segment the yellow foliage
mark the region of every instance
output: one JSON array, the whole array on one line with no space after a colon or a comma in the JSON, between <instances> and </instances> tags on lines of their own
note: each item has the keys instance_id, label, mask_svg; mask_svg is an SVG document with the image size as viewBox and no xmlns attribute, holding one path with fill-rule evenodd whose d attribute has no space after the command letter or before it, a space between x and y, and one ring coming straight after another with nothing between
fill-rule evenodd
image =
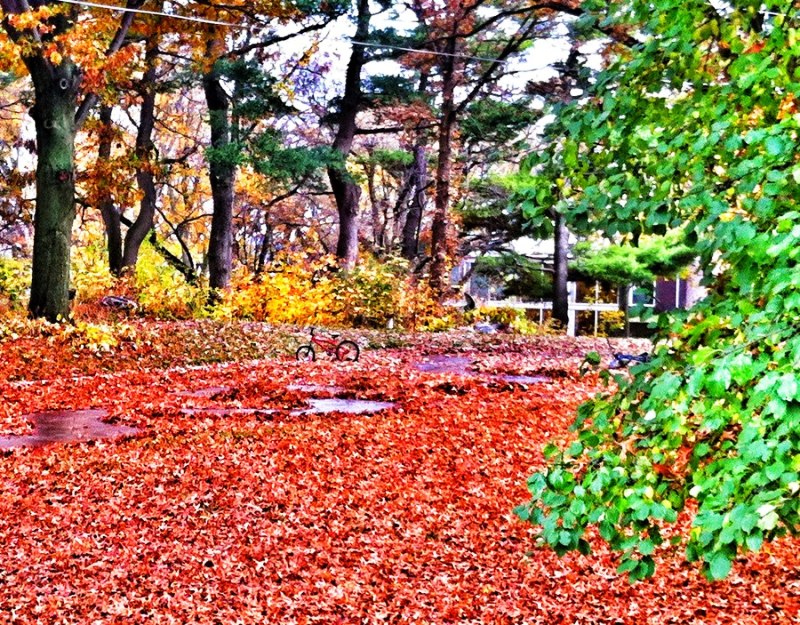
<instances>
[{"instance_id":1,"label":"yellow foliage","mask_svg":"<svg viewBox=\"0 0 800 625\"><path fill-rule=\"evenodd\" d=\"M496 324L507 330L526 335L537 334L537 335L557 333L550 321L544 324L540 324L536 321L528 318L525 310L513 308L480 307L465 314L465 320L470 323L481 322Z\"/></svg>"},{"instance_id":2,"label":"yellow foliage","mask_svg":"<svg viewBox=\"0 0 800 625\"><path fill-rule=\"evenodd\" d=\"M9 312L22 310L27 303L26 291L30 284L30 262L17 259L0 259L0 314L6 316Z\"/></svg>"},{"instance_id":3,"label":"yellow foliage","mask_svg":"<svg viewBox=\"0 0 800 625\"><path fill-rule=\"evenodd\" d=\"M95 233L87 236L89 243L76 247L73 257L73 273L77 296L76 314L80 317L117 318L117 312L103 309L99 304L104 295L120 295L134 300L143 314L163 319L213 318L219 320L247 319L285 324L383 328L389 326L414 330L444 330L456 326L463 316L452 309L444 309L433 296L426 283L417 283L409 277L406 262L398 259L382 260L365 258L361 266L349 272L342 271L332 256L321 257L305 252L284 253L259 276L243 272L236 274L231 288L213 305L209 304L208 291L204 285L191 285L146 243L142 246L135 273L117 281L109 274L103 239ZM91 339L89 343L102 345L102 340Z\"/></svg>"},{"instance_id":4,"label":"yellow foliage","mask_svg":"<svg viewBox=\"0 0 800 625\"><path fill-rule=\"evenodd\" d=\"M314 258L304 253L283 255L259 279L248 275L239 277L227 301L231 316L278 323L359 327L385 327L390 324L411 329L426 329L431 326L453 327L455 319L448 319L425 285L416 285L408 278L404 260L381 261L366 259L362 265L350 272L341 272L332 257Z\"/></svg>"},{"instance_id":5,"label":"yellow foliage","mask_svg":"<svg viewBox=\"0 0 800 625\"><path fill-rule=\"evenodd\" d=\"M101 237L94 236L89 244L83 245L76 245L73 249L71 261L72 283L76 291L76 299L87 301L98 299L106 294L114 283L114 277L109 273L108 264L103 246L104 242Z\"/></svg>"},{"instance_id":6,"label":"yellow foliage","mask_svg":"<svg viewBox=\"0 0 800 625\"><path fill-rule=\"evenodd\" d=\"M334 302L334 292L332 280L328 274L332 261L327 258L316 260L310 258L304 253L286 254L272 264L259 279L247 274L238 278L229 296L229 304L234 316L256 320L280 323L335 325L337 321L336 315L332 313Z\"/></svg>"},{"instance_id":7,"label":"yellow foliage","mask_svg":"<svg viewBox=\"0 0 800 625\"><path fill-rule=\"evenodd\" d=\"M135 274L135 282L136 298L141 310L146 313L162 319L186 319L200 315L207 302L207 291L201 287L188 284L182 275L167 264L164 259L146 242L141 246Z\"/></svg>"}]
</instances>

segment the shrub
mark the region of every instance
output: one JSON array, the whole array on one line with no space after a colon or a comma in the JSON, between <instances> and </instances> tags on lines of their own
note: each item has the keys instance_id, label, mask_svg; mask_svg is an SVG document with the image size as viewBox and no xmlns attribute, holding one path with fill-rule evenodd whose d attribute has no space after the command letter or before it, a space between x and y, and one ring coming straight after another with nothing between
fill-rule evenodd
<instances>
[{"instance_id":1,"label":"shrub","mask_svg":"<svg viewBox=\"0 0 800 625\"><path fill-rule=\"evenodd\" d=\"M141 310L145 313L161 319L186 319L204 315L208 300L208 291L201 286L187 283L183 275L168 265L146 241L140 249L139 257L136 267L132 298L138 301Z\"/></svg>"},{"instance_id":2,"label":"shrub","mask_svg":"<svg viewBox=\"0 0 800 625\"><path fill-rule=\"evenodd\" d=\"M481 307L465 313L465 321L469 323L484 322L498 325L506 329L522 334L549 334L554 332L553 324L549 321L543 324L539 324L538 320L529 319L525 309L488 307Z\"/></svg>"},{"instance_id":3,"label":"shrub","mask_svg":"<svg viewBox=\"0 0 800 625\"><path fill-rule=\"evenodd\" d=\"M283 254L260 276L245 274L237 275L232 289L225 300L232 316L239 318L279 323L334 325L337 320L333 312L333 290L330 272L332 266L330 258L314 259L304 253Z\"/></svg>"},{"instance_id":4,"label":"shrub","mask_svg":"<svg viewBox=\"0 0 800 625\"><path fill-rule=\"evenodd\" d=\"M16 259L0 259L0 311L4 312L20 310L25 306L28 288L30 284L30 262Z\"/></svg>"},{"instance_id":5,"label":"shrub","mask_svg":"<svg viewBox=\"0 0 800 625\"><path fill-rule=\"evenodd\" d=\"M260 278L247 274L238 276L226 303L232 316L275 323L383 328L392 320L395 325L411 329L429 329L434 319L450 328L455 322L446 316L425 285L414 284L408 277L405 261L399 260L380 261L367 257L362 265L349 272L340 271L333 257L315 258L305 252L282 255Z\"/></svg>"}]
</instances>

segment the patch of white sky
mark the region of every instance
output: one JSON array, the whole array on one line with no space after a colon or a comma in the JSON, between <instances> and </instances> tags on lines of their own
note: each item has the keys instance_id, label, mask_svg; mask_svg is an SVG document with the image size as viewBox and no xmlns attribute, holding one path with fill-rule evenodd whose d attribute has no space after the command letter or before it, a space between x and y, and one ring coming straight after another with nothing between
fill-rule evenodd
<instances>
[{"instance_id":1,"label":"patch of white sky","mask_svg":"<svg viewBox=\"0 0 800 625\"><path fill-rule=\"evenodd\" d=\"M498 84L502 90L520 93L528 81L544 81L556 76L555 64L566 59L571 49L566 22L562 21L543 36L534 40L524 51L508 59L504 65L504 75ZM352 39L355 27L349 16L343 16L331 24L321 33L296 38L282 46L282 53L297 57L307 50L313 38L319 38L319 53L327 65L325 90L333 95L339 92L343 83L347 64L353 44ZM390 10L377 13L372 21L374 28L392 28L401 34L411 33L419 24L413 12L396 4ZM396 61L387 59L368 63L364 70L366 77L380 75L396 76L410 73ZM510 20L506 27L510 33L514 26Z\"/></svg>"}]
</instances>

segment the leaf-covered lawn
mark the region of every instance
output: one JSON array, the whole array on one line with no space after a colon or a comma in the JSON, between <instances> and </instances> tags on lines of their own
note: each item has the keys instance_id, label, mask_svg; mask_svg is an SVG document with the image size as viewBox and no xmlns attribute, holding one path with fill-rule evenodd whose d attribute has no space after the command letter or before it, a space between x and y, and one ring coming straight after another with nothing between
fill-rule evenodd
<instances>
[{"instance_id":1,"label":"leaf-covered lawn","mask_svg":"<svg viewBox=\"0 0 800 625\"><path fill-rule=\"evenodd\" d=\"M113 421L141 428L141 435L130 439L7 451L3 458L0 503L0 623L506 623L510 624L607 623L800 623L800 542L788 541L766 547L759 556L738 562L728 581L711 584L676 555L662 551L658 577L631 587L600 543L590 557L561 558L533 547L532 531L511 514L512 507L526 499L525 477L542 464L541 445L550 438L565 440L575 406L598 387L573 375L584 352L605 344L561 339L447 336L403 338L398 349L366 349L359 364L297 363L287 355L296 343L283 336L264 339L285 344L286 357L188 367L195 357L172 358L160 369L155 361L141 366L117 352L114 372L78 377L63 353L38 343L41 367L31 376L18 360L13 381L4 381L0 426L5 434L28 433L22 414L53 408L105 408ZM396 402L393 408L373 415L297 414L309 397L335 396ZM471 376L425 373L414 366L423 358L446 352L468 359ZM549 372L551 381L526 385L503 381L494 374L532 375ZM13 341L1 345L7 359Z\"/></svg>"}]
</instances>

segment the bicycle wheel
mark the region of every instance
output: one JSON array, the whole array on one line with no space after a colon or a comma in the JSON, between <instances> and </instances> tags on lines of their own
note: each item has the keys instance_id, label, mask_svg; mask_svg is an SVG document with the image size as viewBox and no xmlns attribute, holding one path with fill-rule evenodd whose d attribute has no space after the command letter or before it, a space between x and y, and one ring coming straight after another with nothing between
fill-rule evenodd
<instances>
[{"instance_id":1,"label":"bicycle wheel","mask_svg":"<svg viewBox=\"0 0 800 625\"><path fill-rule=\"evenodd\" d=\"M348 340L343 340L337 345L335 354L337 359L341 361L357 361L359 357L360 351L359 347L355 342Z\"/></svg>"},{"instance_id":2,"label":"bicycle wheel","mask_svg":"<svg viewBox=\"0 0 800 625\"><path fill-rule=\"evenodd\" d=\"M296 354L296 359L299 361L306 362L315 361L316 357L315 351L311 345L302 345L297 349Z\"/></svg>"}]
</instances>

